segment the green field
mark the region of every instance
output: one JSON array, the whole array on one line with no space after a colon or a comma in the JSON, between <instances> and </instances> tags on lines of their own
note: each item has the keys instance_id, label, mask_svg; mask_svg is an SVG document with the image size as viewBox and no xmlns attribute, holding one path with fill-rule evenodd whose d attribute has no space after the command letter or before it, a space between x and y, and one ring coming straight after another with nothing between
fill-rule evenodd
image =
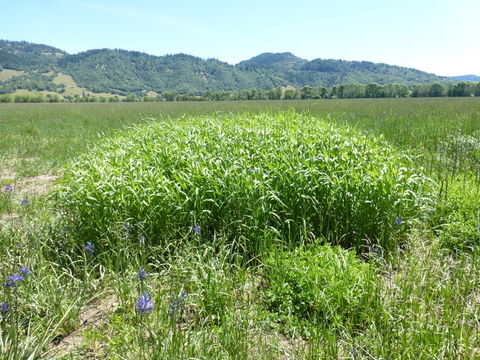
<instances>
[{"instance_id":1,"label":"green field","mask_svg":"<svg viewBox=\"0 0 480 360\"><path fill-rule=\"evenodd\" d=\"M480 100L476 98L442 98L434 99L383 99L361 100L55 104L0 104L0 272L3 284L0 296L0 359L400 359L475 359L480 357L480 206L477 202L480 176Z\"/></svg>"}]
</instances>

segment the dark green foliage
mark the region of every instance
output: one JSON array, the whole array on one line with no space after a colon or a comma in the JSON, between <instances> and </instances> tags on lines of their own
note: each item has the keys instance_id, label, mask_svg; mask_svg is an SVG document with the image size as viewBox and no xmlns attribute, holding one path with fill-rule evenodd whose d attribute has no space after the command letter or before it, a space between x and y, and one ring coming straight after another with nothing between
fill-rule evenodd
<instances>
[{"instance_id":1,"label":"dark green foliage","mask_svg":"<svg viewBox=\"0 0 480 360\"><path fill-rule=\"evenodd\" d=\"M63 84L55 84L53 81L55 75L36 73L28 73L30 74L16 76L11 78L8 80L0 83L0 94L12 93L19 89L34 91L42 91L44 90L56 92L62 92L65 87Z\"/></svg>"},{"instance_id":2,"label":"dark green foliage","mask_svg":"<svg viewBox=\"0 0 480 360\"><path fill-rule=\"evenodd\" d=\"M141 91L153 91L160 93L171 91L184 95L190 93L197 95L207 92L230 91L240 91L244 89L253 89L266 90L288 85L298 88L306 86L315 87L329 87L340 84L358 83L363 84L375 83L381 85L394 83L408 85L419 83L446 82L448 79L416 70L382 64L350 61L317 59L309 62L290 53L265 53L234 66L214 59L205 60L185 54L169 55L159 57L132 51L103 49L93 50L71 55L49 46L18 42L0 41L0 66L9 69L29 71L31 76L34 71L48 71L53 70L71 75L79 86L94 92L104 92L125 95L134 93L139 97ZM275 99L274 93L264 94L259 98ZM287 99L296 99L300 94L287 94ZM250 99L250 97L234 95L238 99ZM357 94L348 97L363 97ZM376 94L367 97L381 97Z\"/></svg>"},{"instance_id":3,"label":"dark green foliage","mask_svg":"<svg viewBox=\"0 0 480 360\"><path fill-rule=\"evenodd\" d=\"M332 326L347 325L354 328L363 325L372 317L372 313L380 311L379 284L379 278L371 265L358 259L354 251L349 251L337 246L333 247L328 245L320 246L316 245L296 249L290 252L274 251L266 261L265 274L266 288L264 292L264 300L268 308L278 315L278 319L285 324L286 328L299 326L303 327L310 323Z\"/></svg>"},{"instance_id":4,"label":"dark green foliage","mask_svg":"<svg viewBox=\"0 0 480 360\"><path fill-rule=\"evenodd\" d=\"M453 252L477 250L480 246L480 205L478 201L479 191L477 184L473 181L457 181L449 183L448 197L439 201L434 219L441 246Z\"/></svg>"},{"instance_id":5,"label":"dark green foliage","mask_svg":"<svg viewBox=\"0 0 480 360\"><path fill-rule=\"evenodd\" d=\"M417 70L383 64L378 64L369 62L349 61L326 59L316 59L309 62L305 60L298 58L289 53L277 54L272 54L266 53L240 63L239 67L253 71L260 71L270 76L284 79L286 83L297 87L306 86L322 86L331 87L338 84L355 83L360 83L365 84L372 83L376 83L381 85L393 83L406 84L411 85L417 83L425 83L437 81L441 81L445 82L447 78L443 78Z\"/></svg>"},{"instance_id":6,"label":"dark green foliage","mask_svg":"<svg viewBox=\"0 0 480 360\"><path fill-rule=\"evenodd\" d=\"M65 51L47 45L35 44L24 41L19 42L15 41L10 41L0 40L0 66L6 69L21 70L26 70L47 71L53 69L56 61L67 54Z\"/></svg>"}]
</instances>

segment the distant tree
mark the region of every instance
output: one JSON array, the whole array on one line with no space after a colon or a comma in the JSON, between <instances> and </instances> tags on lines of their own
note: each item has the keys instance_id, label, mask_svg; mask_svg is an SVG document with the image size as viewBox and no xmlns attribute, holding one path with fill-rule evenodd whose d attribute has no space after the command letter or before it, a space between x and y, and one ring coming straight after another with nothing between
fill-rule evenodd
<instances>
[{"instance_id":1,"label":"distant tree","mask_svg":"<svg viewBox=\"0 0 480 360\"><path fill-rule=\"evenodd\" d=\"M365 89L365 96L368 98L379 98L383 96L382 88L380 85L373 83L369 84L368 84Z\"/></svg>"},{"instance_id":2,"label":"distant tree","mask_svg":"<svg viewBox=\"0 0 480 360\"><path fill-rule=\"evenodd\" d=\"M14 102L17 103L24 103L29 102L29 96L27 95L15 95L14 98Z\"/></svg>"},{"instance_id":3,"label":"distant tree","mask_svg":"<svg viewBox=\"0 0 480 360\"><path fill-rule=\"evenodd\" d=\"M412 87L412 97L427 97L429 96L430 84L417 84Z\"/></svg>"},{"instance_id":4,"label":"distant tree","mask_svg":"<svg viewBox=\"0 0 480 360\"><path fill-rule=\"evenodd\" d=\"M305 86L300 89L300 98L303 99L316 99L320 98L320 96L318 92L318 89L310 86Z\"/></svg>"},{"instance_id":5,"label":"distant tree","mask_svg":"<svg viewBox=\"0 0 480 360\"><path fill-rule=\"evenodd\" d=\"M460 97L475 96L476 90L476 84L471 82L458 82L460 83L453 84L449 86L448 91L448 95L451 96Z\"/></svg>"},{"instance_id":6,"label":"distant tree","mask_svg":"<svg viewBox=\"0 0 480 360\"><path fill-rule=\"evenodd\" d=\"M280 87L276 87L275 89L276 93L276 99L280 100L284 99L284 88Z\"/></svg>"},{"instance_id":7,"label":"distant tree","mask_svg":"<svg viewBox=\"0 0 480 360\"><path fill-rule=\"evenodd\" d=\"M266 93L267 99L272 100L278 100L278 91L277 93L276 89L269 89L271 90L267 90Z\"/></svg>"},{"instance_id":8,"label":"distant tree","mask_svg":"<svg viewBox=\"0 0 480 360\"><path fill-rule=\"evenodd\" d=\"M175 91L168 91L164 93L163 96L164 97L166 101L175 101L177 95Z\"/></svg>"},{"instance_id":9,"label":"distant tree","mask_svg":"<svg viewBox=\"0 0 480 360\"><path fill-rule=\"evenodd\" d=\"M404 97L408 96L409 92L408 87L404 85L396 84L388 84L383 86L383 97L388 98L393 98Z\"/></svg>"},{"instance_id":10,"label":"distant tree","mask_svg":"<svg viewBox=\"0 0 480 360\"><path fill-rule=\"evenodd\" d=\"M447 90L445 86L439 83L432 83L434 84L430 84L430 87L428 91L428 96L433 97L441 97L446 96L447 92Z\"/></svg>"},{"instance_id":11,"label":"distant tree","mask_svg":"<svg viewBox=\"0 0 480 360\"><path fill-rule=\"evenodd\" d=\"M55 103L60 101L60 98L58 94L47 94L47 102L51 103Z\"/></svg>"},{"instance_id":12,"label":"distant tree","mask_svg":"<svg viewBox=\"0 0 480 360\"><path fill-rule=\"evenodd\" d=\"M297 89L293 89L289 88L290 89L286 89L284 93L284 99L287 100L291 100L298 99L300 98L300 94L298 90Z\"/></svg>"},{"instance_id":13,"label":"distant tree","mask_svg":"<svg viewBox=\"0 0 480 360\"><path fill-rule=\"evenodd\" d=\"M354 83L350 84L348 84L340 86L339 89L339 98L361 98L365 97L365 85ZM341 91L341 95L340 97L340 93Z\"/></svg>"},{"instance_id":14,"label":"distant tree","mask_svg":"<svg viewBox=\"0 0 480 360\"><path fill-rule=\"evenodd\" d=\"M42 94L38 94L30 96L28 101L30 102L37 103L41 103L45 101L45 100Z\"/></svg>"},{"instance_id":15,"label":"distant tree","mask_svg":"<svg viewBox=\"0 0 480 360\"><path fill-rule=\"evenodd\" d=\"M127 96L122 100L125 102L133 102L137 101L137 97L135 95L131 94Z\"/></svg>"},{"instance_id":16,"label":"distant tree","mask_svg":"<svg viewBox=\"0 0 480 360\"><path fill-rule=\"evenodd\" d=\"M8 94L3 94L5 95L0 95L0 103L9 103L13 101L13 98Z\"/></svg>"}]
</instances>

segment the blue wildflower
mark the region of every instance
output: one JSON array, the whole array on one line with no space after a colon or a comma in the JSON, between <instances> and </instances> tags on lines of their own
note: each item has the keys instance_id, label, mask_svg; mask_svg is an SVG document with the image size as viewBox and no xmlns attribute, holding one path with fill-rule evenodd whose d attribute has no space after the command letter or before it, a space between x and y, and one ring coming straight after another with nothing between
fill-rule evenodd
<instances>
[{"instance_id":1,"label":"blue wildflower","mask_svg":"<svg viewBox=\"0 0 480 360\"><path fill-rule=\"evenodd\" d=\"M142 268L139 268L138 272L138 276L140 280L144 280L147 276L147 272Z\"/></svg>"},{"instance_id":2,"label":"blue wildflower","mask_svg":"<svg viewBox=\"0 0 480 360\"><path fill-rule=\"evenodd\" d=\"M25 206L27 206L29 203L27 199L25 198L23 198L20 203L20 205Z\"/></svg>"},{"instance_id":3,"label":"blue wildflower","mask_svg":"<svg viewBox=\"0 0 480 360\"><path fill-rule=\"evenodd\" d=\"M394 225L399 225L405 222L404 221L400 216L398 218L397 216L394 222Z\"/></svg>"},{"instance_id":4,"label":"blue wildflower","mask_svg":"<svg viewBox=\"0 0 480 360\"><path fill-rule=\"evenodd\" d=\"M182 308L183 307L186 296L186 294L182 292L181 291L179 295L172 295L170 304L169 305L169 316L174 317L176 313L178 313Z\"/></svg>"},{"instance_id":5,"label":"blue wildflower","mask_svg":"<svg viewBox=\"0 0 480 360\"><path fill-rule=\"evenodd\" d=\"M141 294L136 303L136 313L152 312L154 305L150 295L148 291L146 291Z\"/></svg>"},{"instance_id":6,"label":"blue wildflower","mask_svg":"<svg viewBox=\"0 0 480 360\"><path fill-rule=\"evenodd\" d=\"M139 236L140 244L143 245L145 244L146 237L145 235L141 235Z\"/></svg>"},{"instance_id":7,"label":"blue wildflower","mask_svg":"<svg viewBox=\"0 0 480 360\"><path fill-rule=\"evenodd\" d=\"M201 229L200 226L197 225L193 227L193 233L197 235L199 235L201 233Z\"/></svg>"},{"instance_id":8,"label":"blue wildflower","mask_svg":"<svg viewBox=\"0 0 480 360\"><path fill-rule=\"evenodd\" d=\"M123 227L125 229L127 233L130 233L132 231L132 227L128 222L124 224Z\"/></svg>"},{"instance_id":9,"label":"blue wildflower","mask_svg":"<svg viewBox=\"0 0 480 360\"><path fill-rule=\"evenodd\" d=\"M26 276L27 275L28 275L32 273L30 269L24 265L20 267L19 272Z\"/></svg>"},{"instance_id":10,"label":"blue wildflower","mask_svg":"<svg viewBox=\"0 0 480 360\"><path fill-rule=\"evenodd\" d=\"M15 286L17 282L21 281L25 278L23 276L16 274L8 277L8 281L4 284L5 286L10 287Z\"/></svg>"},{"instance_id":11,"label":"blue wildflower","mask_svg":"<svg viewBox=\"0 0 480 360\"><path fill-rule=\"evenodd\" d=\"M5 302L1 303L0 304L0 314L4 315L5 314L11 309L11 307L9 303Z\"/></svg>"},{"instance_id":12,"label":"blue wildflower","mask_svg":"<svg viewBox=\"0 0 480 360\"><path fill-rule=\"evenodd\" d=\"M372 245L371 248L371 252L375 254L380 255L382 254L382 249L378 246L376 245Z\"/></svg>"},{"instance_id":13,"label":"blue wildflower","mask_svg":"<svg viewBox=\"0 0 480 360\"><path fill-rule=\"evenodd\" d=\"M95 247L93 243L89 242L88 241L85 245L85 249L87 253L88 254L86 255L93 256L95 249Z\"/></svg>"},{"instance_id":14,"label":"blue wildflower","mask_svg":"<svg viewBox=\"0 0 480 360\"><path fill-rule=\"evenodd\" d=\"M10 183L9 185L5 185L4 187L4 191L7 193L12 193L13 191L14 190L12 185Z\"/></svg>"}]
</instances>

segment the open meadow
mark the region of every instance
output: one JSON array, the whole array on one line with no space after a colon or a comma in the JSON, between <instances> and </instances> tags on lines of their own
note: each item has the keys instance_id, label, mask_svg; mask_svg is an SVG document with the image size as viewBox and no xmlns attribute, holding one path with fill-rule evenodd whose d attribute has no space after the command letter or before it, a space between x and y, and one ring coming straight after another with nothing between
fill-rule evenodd
<instances>
[{"instance_id":1,"label":"open meadow","mask_svg":"<svg viewBox=\"0 0 480 360\"><path fill-rule=\"evenodd\" d=\"M390 99L140 103L0 104L0 359L413 359L480 359L480 98Z\"/></svg>"}]
</instances>

